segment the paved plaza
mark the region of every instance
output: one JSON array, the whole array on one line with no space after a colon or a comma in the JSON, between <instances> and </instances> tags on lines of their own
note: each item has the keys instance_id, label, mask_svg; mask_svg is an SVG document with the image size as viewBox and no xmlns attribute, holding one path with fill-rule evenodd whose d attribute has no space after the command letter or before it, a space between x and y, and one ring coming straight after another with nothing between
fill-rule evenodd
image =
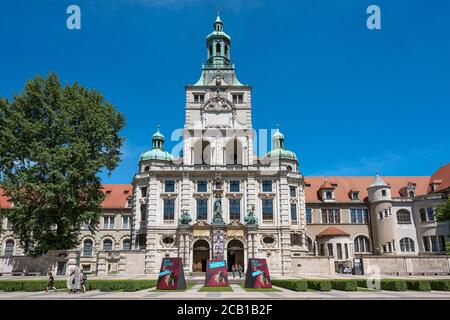
<instances>
[{"instance_id":1,"label":"paved plaza","mask_svg":"<svg viewBox=\"0 0 450 320\"><path fill-rule=\"evenodd\" d=\"M382 291L364 291L348 292L333 290L329 292L319 292L315 291L297 292L277 287L273 287L281 291L275 292L247 292L238 284L230 284L234 292L198 292L203 284L199 283L184 291L171 292L157 291L153 288L134 292L109 292L91 291L86 293L70 294L63 290L56 293L34 292L0 292L0 300L7 300L82 300L97 299L101 300L120 299L139 299L162 300L174 299L181 300L209 300L224 299L243 300L250 299L273 300L321 299L410 299L441 299L450 300L450 292L442 292L438 291L426 292L408 291L404 292Z\"/></svg>"}]
</instances>

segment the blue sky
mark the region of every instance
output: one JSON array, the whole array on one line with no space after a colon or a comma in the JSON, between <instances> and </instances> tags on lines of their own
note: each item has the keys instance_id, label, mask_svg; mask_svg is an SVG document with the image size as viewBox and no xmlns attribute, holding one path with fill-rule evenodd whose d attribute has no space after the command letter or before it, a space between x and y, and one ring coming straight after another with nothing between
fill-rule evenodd
<instances>
[{"instance_id":1,"label":"blue sky","mask_svg":"<svg viewBox=\"0 0 450 320\"><path fill-rule=\"evenodd\" d=\"M232 38L231 52L240 81L253 86L253 127L273 129L278 122L286 138L286 147L296 152L304 175L374 175L377 170L383 175L430 175L443 163L449 162L450 76L450 28L448 24L450 1L315 0L303 1L221 0L220 5L224 29ZM184 85L198 81L205 56L205 37L211 30L219 1L187 0L70 0L15 0L1 3L0 7L3 13L0 23L0 95L9 98L22 89L25 81L39 74L55 71L64 83L77 81L81 84L98 90L126 116L127 125L122 134L126 137L121 164L109 177L102 173L104 183L129 183L136 171L139 155L151 147L151 137L158 122L166 137L184 124ZM81 30L70 31L66 27L66 7L71 4L79 5L82 13ZM366 9L371 3L381 6L382 30L366 29ZM169 151L176 142L167 141Z\"/></svg>"}]
</instances>

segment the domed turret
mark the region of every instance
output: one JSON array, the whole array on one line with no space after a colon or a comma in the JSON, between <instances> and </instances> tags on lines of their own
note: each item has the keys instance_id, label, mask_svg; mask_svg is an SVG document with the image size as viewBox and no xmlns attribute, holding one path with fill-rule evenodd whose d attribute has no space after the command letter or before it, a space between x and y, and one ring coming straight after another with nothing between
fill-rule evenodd
<instances>
[{"instance_id":1,"label":"domed turret","mask_svg":"<svg viewBox=\"0 0 450 320\"><path fill-rule=\"evenodd\" d=\"M154 160L161 161L172 161L173 157L169 152L165 151L164 150L164 139L165 141L164 135L160 132L159 128L159 124L158 127L157 132L153 134L152 139L152 150L143 153L140 158L140 161Z\"/></svg>"},{"instance_id":2,"label":"domed turret","mask_svg":"<svg viewBox=\"0 0 450 320\"><path fill-rule=\"evenodd\" d=\"M273 149L264 156L267 157L271 159L279 159L297 161L297 157L295 153L292 151L288 150L284 148L284 140L285 140L284 136L279 130L278 124L277 126L277 130L272 137L272 141Z\"/></svg>"}]
</instances>

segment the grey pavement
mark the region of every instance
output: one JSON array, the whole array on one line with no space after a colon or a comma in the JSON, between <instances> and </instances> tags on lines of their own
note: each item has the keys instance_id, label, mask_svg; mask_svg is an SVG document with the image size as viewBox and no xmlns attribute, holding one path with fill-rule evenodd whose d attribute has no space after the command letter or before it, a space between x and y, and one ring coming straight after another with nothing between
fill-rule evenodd
<instances>
[{"instance_id":1,"label":"grey pavement","mask_svg":"<svg viewBox=\"0 0 450 320\"><path fill-rule=\"evenodd\" d=\"M436 291L426 292L408 291L404 292L382 291L366 291L346 292L333 290L329 292L320 292L314 291L298 292L276 287L280 292L254 292L256 291L248 292L243 289L237 284L230 284L234 292L197 292L203 284L196 284L195 286L185 291L179 291L173 292L167 291L156 291L152 288L134 292L109 292L91 291L86 293L70 294L63 290L56 293L34 292L0 292L0 300L86 300L97 299L101 300L120 299L120 300L135 299L165 300L169 299L188 300L211 300L222 299L243 300L250 299L273 300L324 299L336 299L340 300L359 299L433 299L439 299L450 300L450 292L442 292Z\"/></svg>"}]
</instances>

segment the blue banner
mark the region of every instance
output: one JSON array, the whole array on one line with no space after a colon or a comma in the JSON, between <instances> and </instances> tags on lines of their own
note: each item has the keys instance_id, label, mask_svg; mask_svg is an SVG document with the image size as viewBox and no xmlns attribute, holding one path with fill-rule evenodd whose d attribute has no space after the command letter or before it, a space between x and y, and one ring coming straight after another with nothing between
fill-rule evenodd
<instances>
[{"instance_id":1,"label":"blue banner","mask_svg":"<svg viewBox=\"0 0 450 320\"><path fill-rule=\"evenodd\" d=\"M209 266L210 266L211 270L213 268L224 267L225 265L225 261L219 261L217 262L211 262Z\"/></svg>"}]
</instances>

